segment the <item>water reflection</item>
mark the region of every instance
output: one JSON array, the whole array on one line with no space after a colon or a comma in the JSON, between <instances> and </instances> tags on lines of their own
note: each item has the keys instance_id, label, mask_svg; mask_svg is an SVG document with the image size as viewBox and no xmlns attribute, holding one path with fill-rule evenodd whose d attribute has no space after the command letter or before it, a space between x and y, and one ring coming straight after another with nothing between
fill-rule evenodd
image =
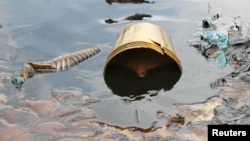
<instances>
[{"instance_id":1,"label":"water reflection","mask_svg":"<svg viewBox=\"0 0 250 141\"><path fill-rule=\"evenodd\" d=\"M113 2L122 3L132 3L136 4L147 3L154 3L154 1L138 0L106 0L107 3L111 5L112 5Z\"/></svg>"},{"instance_id":2,"label":"water reflection","mask_svg":"<svg viewBox=\"0 0 250 141\"><path fill-rule=\"evenodd\" d=\"M149 70L145 76L146 77L138 77L138 76L135 72L131 70L118 65L110 64L107 68L105 78L104 78L108 86L113 92L115 94L122 97L134 97L138 98L135 100L139 100L141 99L143 94L145 94L150 90L159 90L163 89L166 91L172 89L175 84L179 79L181 75L181 71L178 66L177 64L170 64L155 68ZM158 94L157 93L155 93L150 96L154 96Z\"/></svg>"}]
</instances>

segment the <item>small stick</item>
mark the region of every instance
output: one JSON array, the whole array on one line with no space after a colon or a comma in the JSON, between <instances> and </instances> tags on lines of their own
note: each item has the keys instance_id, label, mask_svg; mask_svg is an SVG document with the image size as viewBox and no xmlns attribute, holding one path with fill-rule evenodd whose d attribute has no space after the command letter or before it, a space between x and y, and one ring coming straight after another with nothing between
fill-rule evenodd
<instances>
[{"instance_id":1,"label":"small stick","mask_svg":"<svg viewBox=\"0 0 250 141\"><path fill-rule=\"evenodd\" d=\"M136 118L138 124L140 124L140 122L138 110L135 110Z\"/></svg>"},{"instance_id":2,"label":"small stick","mask_svg":"<svg viewBox=\"0 0 250 141\"><path fill-rule=\"evenodd\" d=\"M209 1L208 3L208 15L210 12L211 7Z\"/></svg>"}]
</instances>

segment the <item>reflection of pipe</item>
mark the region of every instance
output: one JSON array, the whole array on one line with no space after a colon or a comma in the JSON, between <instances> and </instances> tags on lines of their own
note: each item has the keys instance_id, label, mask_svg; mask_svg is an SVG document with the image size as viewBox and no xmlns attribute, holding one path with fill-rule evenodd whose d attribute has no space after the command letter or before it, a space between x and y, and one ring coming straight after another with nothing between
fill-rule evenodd
<instances>
[{"instance_id":1,"label":"reflection of pipe","mask_svg":"<svg viewBox=\"0 0 250 141\"><path fill-rule=\"evenodd\" d=\"M140 23L132 24L123 30L118 38L114 48L111 53L107 58L104 70L104 78L106 83L111 90L116 94L121 96L138 95L145 94L149 90L158 90L162 89L167 90L171 89L179 79L182 71L182 67L180 61L176 55L171 41L165 31L160 27L150 23L142 22Z\"/></svg>"},{"instance_id":2,"label":"reflection of pipe","mask_svg":"<svg viewBox=\"0 0 250 141\"><path fill-rule=\"evenodd\" d=\"M113 2L122 3L132 3L136 4L143 3L155 3L153 2L152 2L144 0L106 0L107 3L111 5L112 5Z\"/></svg>"}]
</instances>

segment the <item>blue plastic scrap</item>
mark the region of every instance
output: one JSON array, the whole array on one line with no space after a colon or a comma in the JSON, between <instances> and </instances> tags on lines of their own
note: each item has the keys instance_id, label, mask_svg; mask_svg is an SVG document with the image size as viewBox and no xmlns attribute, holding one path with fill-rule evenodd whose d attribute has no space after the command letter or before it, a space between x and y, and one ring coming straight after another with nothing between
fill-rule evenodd
<instances>
[{"instance_id":1,"label":"blue plastic scrap","mask_svg":"<svg viewBox=\"0 0 250 141\"><path fill-rule=\"evenodd\" d=\"M216 30L216 26L217 25L213 24L212 20L215 20L219 18L220 16L221 15L217 14L212 18L213 19L207 18L202 19L202 23L203 31L202 35L200 37L201 40L207 43L205 46L203 46L205 49L203 53L207 57L208 61L213 61L219 68L223 68L226 66L227 62L226 57L224 51L226 51L229 46L229 41L228 36L222 33L217 32Z\"/></svg>"},{"instance_id":2,"label":"blue plastic scrap","mask_svg":"<svg viewBox=\"0 0 250 141\"><path fill-rule=\"evenodd\" d=\"M216 63L219 68L224 68L225 67L227 63L226 58L224 51L221 51L219 55L216 57L215 58L215 65Z\"/></svg>"},{"instance_id":3,"label":"blue plastic scrap","mask_svg":"<svg viewBox=\"0 0 250 141\"><path fill-rule=\"evenodd\" d=\"M214 62L219 68L224 68L226 66L227 62L225 54L223 50L219 50L221 51L218 53L219 54L213 57L208 57L208 59L207 57L208 61Z\"/></svg>"},{"instance_id":4,"label":"blue plastic scrap","mask_svg":"<svg viewBox=\"0 0 250 141\"><path fill-rule=\"evenodd\" d=\"M208 59L211 60L213 60L218 67L220 68L224 68L226 66L227 62L226 57L224 52L229 46L228 40L228 36L225 35L225 34L214 32L208 32L201 35L201 39L205 41L206 42L211 45L215 45L220 49L220 53L216 56L212 58Z\"/></svg>"},{"instance_id":5,"label":"blue plastic scrap","mask_svg":"<svg viewBox=\"0 0 250 141\"><path fill-rule=\"evenodd\" d=\"M229 44L228 42L228 38L225 34L214 32L209 32L207 33L206 33L202 35L201 34L201 39L209 43L210 44L215 44L217 45L219 49L224 49L228 48Z\"/></svg>"}]
</instances>

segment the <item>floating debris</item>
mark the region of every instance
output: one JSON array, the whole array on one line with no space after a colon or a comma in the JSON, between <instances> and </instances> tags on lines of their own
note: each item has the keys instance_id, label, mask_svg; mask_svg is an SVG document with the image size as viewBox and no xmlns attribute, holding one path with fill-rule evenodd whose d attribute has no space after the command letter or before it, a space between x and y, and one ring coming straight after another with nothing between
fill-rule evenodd
<instances>
[{"instance_id":1,"label":"floating debris","mask_svg":"<svg viewBox=\"0 0 250 141\"><path fill-rule=\"evenodd\" d=\"M211 17L212 20L216 20L220 18L221 16L222 15L218 13L216 14Z\"/></svg>"},{"instance_id":2,"label":"floating debris","mask_svg":"<svg viewBox=\"0 0 250 141\"><path fill-rule=\"evenodd\" d=\"M208 59L209 61L213 61L219 68L224 68L225 67L227 63L225 53L222 51L220 50L212 53L215 55L211 55Z\"/></svg>"},{"instance_id":3,"label":"floating debris","mask_svg":"<svg viewBox=\"0 0 250 141\"><path fill-rule=\"evenodd\" d=\"M118 23L119 21L111 19L107 19L106 21L105 19L105 23L109 24Z\"/></svg>"},{"instance_id":4,"label":"floating debris","mask_svg":"<svg viewBox=\"0 0 250 141\"><path fill-rule=\"evenodd\" d=\"M218 56L221 52L221 50L219 48L215 47L210 47L206 49L204 49L203 54L206 58L213 58Z\"/></svg>"},{"instance_id":5,"label":"floating debris","mask_svg":"<svg viewBox=\"0 0 250 141\"><path fill-rule=\"evenodd\" d=\"M208 61L213 61L219 68L223 68L226 66L227 62L226 56L224 52L229 48L229 40L228 36L222 33L217 32L216 29L216 25L211 22L213 21L208 18L204 18L202 21L202 26L203 30L200 36L200 39L198 44L194 44L191 46L193 46L200 50L205 57L206 57ZM213 18L215 20L219 18Z\"/></svg>"},{"instance_id":6,"label":"floating debris","mask_svg":"<svg viewBox=\"0 0 250 141\"><path fill-rule=\"evenodd\" d=\"M25 81L26 80L22 77L14 77L11 79L11 83L15 85L16 85L17 88L21 88Z\"/></svg>"},{"instance_id":7,"label":"floating debris","mask_svg":"<svg viewBox=\"0 0 250 141\"><path fill-rule=\"evenodd\" d=\"M146 17L150 18L153 17L149 14L145 14L141 13L143 14L137 13L135 15L129 16L124 19L125 20L144 20L142 19Z\"/></svg>"},{"instance_id":8,"label":"floating debris","mask_svg":"<svg viewBox=\"0 0 250 141\"><path fill-rule=\"evenodd\" d=\"M202 36L201 34L201 40L202 40L209 43L210 44L218 45L216 46L220 49L227 49L229 45L228 44L228 38L225 34L214 32L210 32L206 33L205 32Z\"/></svg>"},{"instance_id":9,"label":"floating debris","mask_svg":"<svg viewBox=\"0 0 250 141\"><path fill-rule=\"evenodd\" d=\"M116 23L127 20L131 21L136 20L143 20L145 18L150 18L153 16L149 14L140 13L136 13L136 14L129 16L121 20L117 20L109 19L105 20L105 23L110 24Z\"/></svg>"},{"instance_id":10,"label":"floating debris","mask_svg":"<svg viewBox=\"0 0 250 141\"><path fill-rule=\"evenodd\" d=\"M224 86L231 86L231 83L229 82L224 78L221 78L211 83L210 84L211 89L212 88Z\"/></svg>"},{"instance_id":11,"label":"floating debris","mask_svg":"<svg viewBox=\"0 0 250 141\"><path fill-rule=\"evenodd\" d=\"M213 22L209 19L207 18L206 18L205 17L202 21L202 27L205 28L211 28L215 25L211 23Z\"/></svg>"},{"instance_id":12,"label":"floating debris","mask_svg":"<svg viewBox=\"0 0 250 141\"><path fill-rule=\"evenodd\" d=\"M150 2L152 1L140 0L106 0L107 3L111 5L113 5L111 4L115 2L120 3L132 3L136 4L147 3L154 3L154 1Z\"/></svg>"},{"instance_id":13,"label":"floating debris","mask_svg":"<svg viewBox=\"0 0 250 141\"><path fill-rule=\"evenodd\" d=\"M24 64L24 65L21 70L20 75L19 77L13 77L11 81L11 83L15 85L19 88L23 85L26 80L33 77L36 74L40 74L56 72L64 71L69 69L72 67L77 65L87 59L95 55L101 51L99 48L89 48L87 49L72 53L63 55L50 60L45 62L31 62Z\"/></svg>"}]
</instances>

